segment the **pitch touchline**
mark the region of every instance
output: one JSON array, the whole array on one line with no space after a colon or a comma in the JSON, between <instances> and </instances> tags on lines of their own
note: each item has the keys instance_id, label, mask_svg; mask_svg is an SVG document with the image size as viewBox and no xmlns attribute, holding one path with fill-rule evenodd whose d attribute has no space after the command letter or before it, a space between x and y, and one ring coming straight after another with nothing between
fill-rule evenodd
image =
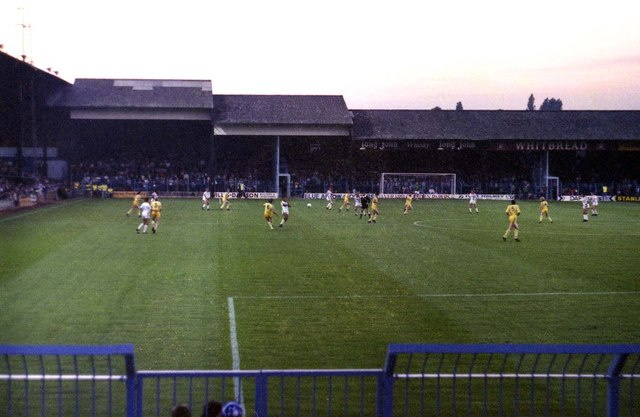
<instances>
[{"instance_id":1,"label":"pitch touchline","mask_svg":"<svg viewBox=\"0 0 640 417\"><path fill-rule=\"evenodd\" d=\"M0 219L0 223L21 218L30 215L40 213L40 212L67 206L79 202L86 200L86 198L82 198L77 200L71 201L67 203L58 204L46 207L38 208L13 216L8 217L3 219Z\"/></svg>"},{"instance_id":2,"label":"pitch touchline","mask_svg":"<svg viewBox=\"0 0 640 417\"><path fill-rule=\"evenodd\" d=\"M521 292L515 293L487 293L483 294L463 293L423 294L407 295L348 295L342 296L338 295L330 296L308 295L300 295L280 296L276 295L272 296L238 296L234 298L253 299L373 299L406 298L477 298L500 297L534 297L557 296L613 295L639 295L640 291L631 291L629 292L548 292L526 293Z\"/></svg>"},{"instance_id":3,"label":"pitch touchline","mask_svg":"<svg viewBox=\"0 0 640 417\"><path fill-rule=\"evenodd\" d=\"M236 326L235 312L234 301L233 297L228 297L229 318L230 326L230 336L232 355L232 367L234 371L240 371L240 360ZM234 389L235 399L242 404L244 403L242 396L242 392L240 388L240 382L239 377L234 377Z\"/></svg>"}]
</instances>

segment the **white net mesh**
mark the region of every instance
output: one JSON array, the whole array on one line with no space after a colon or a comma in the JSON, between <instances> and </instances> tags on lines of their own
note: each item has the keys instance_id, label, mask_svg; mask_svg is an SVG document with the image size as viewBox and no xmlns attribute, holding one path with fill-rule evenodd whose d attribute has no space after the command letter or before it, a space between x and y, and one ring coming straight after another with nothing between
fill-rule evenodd
<instances>
[{"instance_id":1,"label":"white net mesh","mask_svg":"<svg viewBox=\"0 0 640 417\"><path fill-rule=\"evenodd\" d=\"M407 193L434 194L456 194L456 174L452 173L381 173L380 194L403 194Z\"/></svg>"}]
</instances>

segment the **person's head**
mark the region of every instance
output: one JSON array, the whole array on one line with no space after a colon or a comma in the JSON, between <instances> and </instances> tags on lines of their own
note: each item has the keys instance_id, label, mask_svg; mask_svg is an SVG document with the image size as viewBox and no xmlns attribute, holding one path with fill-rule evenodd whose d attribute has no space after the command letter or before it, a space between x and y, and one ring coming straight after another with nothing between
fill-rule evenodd
<instances>
[{"instance_id":1,"label":"person's head","mask_svg":"<svg viewBox=\"0 0 640 417\"><path fill-rule=\"evenodd\" d=\"M514 199L512 199L511 202L512 205L515 205L516 204L516 200Z\"/></svg>"},{"instance_id":2,"label":"person's head","mask_svg":"<svg viewBox=\"0 0 640 417\"><path fill-rule=\"evenodd\" d=\"M239 404L235 402L229 402L224 405L224 406L222 410L222 417L243 417L244 415L244 411L243 407Z\"/></svg>"},{"instance_id":3,"label":"person's head","mask_svg":"<svg viewBox=\"0 0 640 417\"><path fill-rule=\"evenodd\" d=\"M173 408L172 413L172 417L191 417L191 412L189 406L185 404L178 404Z\"/></svg>"},{"instance_id":4,"label":"person's head","mask_svg":"<svg viewBox=\"0 0 640 417\"><path fill-rule=\"evenodd\" d=\"M271 203L269 204L273 203L273 198L269 198L271 199L268 199L268 203Z\"/></svg>"},{"instance_id":5,"label":"person's head","mask_svg":"<svg viewBox=\"0 0 640 417\"><path fill-rule=\"evenodd\" d=\"M540 196L540 201L545 201L545 197L543 195L541 198Z\"/></svg>"},{"instance_id":6,"label":"person's head","mask_svg":"<svg viewBox=\"0 0 640 417\"><path fill-rule=\"evenodd\" d=\"M145 202L149 202L149 197L145 197L144 200Z\"/></svg>"},{"instance_id":7,"label":"person's head","mask_svg":"<svg viewBox=\"0 0 640 417\"><path fill-rule=\"evenodd\" d=\"M222 405L219 401L211 400L204 406L203 411L201 417L218 417L221 415L222 409Z\"/></svg>"}]
</instances>

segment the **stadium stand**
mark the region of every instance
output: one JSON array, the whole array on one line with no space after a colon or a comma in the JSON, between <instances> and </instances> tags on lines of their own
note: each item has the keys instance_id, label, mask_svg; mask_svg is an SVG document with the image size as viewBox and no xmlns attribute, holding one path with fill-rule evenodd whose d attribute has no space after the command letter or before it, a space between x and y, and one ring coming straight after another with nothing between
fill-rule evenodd
<instances>
[{"instance_id":1,"label":"stadium stand","mask_svg":"<svg viewBox=\"0 0 640 417\"><path fill-rule=\"evenodd\" d=\"M216 95L209 80L97 79L78 79L72 84L0 51L0 67L3 77L0 89L5 106L0 114L1 173L6 183L35 183L38 178L60 183L73 196L74 190L103 184L115 190L143 189L189 196L208 187L215 191L234 190L242 183L251 191L272 191L292 196L323 192L330 186L337 190L378 191L381 172L456 172L458 193L474 190L484 193L512 194L521 199L583 193L639 195L640 111L543 111L349 110L342 96L240 95ZM406 184L405 188L427 191L437 184ZM547 180L557 176L560 190L552 189Z\"/></svg>"}]
</instances>

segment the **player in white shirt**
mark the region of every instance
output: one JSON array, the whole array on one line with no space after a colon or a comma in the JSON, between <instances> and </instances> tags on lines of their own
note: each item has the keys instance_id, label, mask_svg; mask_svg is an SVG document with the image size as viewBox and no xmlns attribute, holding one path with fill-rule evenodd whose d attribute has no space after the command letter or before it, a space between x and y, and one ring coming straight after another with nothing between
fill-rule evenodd
<instances>
[{"instance_id":1,"label":"player in white shirt","mask_svg":"<svg viewBox=\"0 0 640 417\"><path fill-rule=\"evenodd\" d=\"M589 219L589 210L591 206L591 196L590 196L584 195L581 200L582 206L583 222L587 222Z\"/></svg>"},{"instance_id":2,"label":"player in white shirt","mask_svg":"<svg viewBox=\"0 0 640 417\"><path fill-rule=\"evenodd\" d=\"M210 210L210 202L211 194L208 188L204 191L202 198L203 203L202 206L202 210Z\"/></svg>"},{"instance_id":3,"label":"player in white shirt","mask_svg":"<svg viewBox=\"0 0 640 417\"><path fill-rule=\"evenodd\" d=\"M326 193L326 197L327 203L326 209L331 210L333 205L332 198L333 200L333 193L331 188L329 188Z\"/></svg>"},{"instance_id":4,"label":"player in white shirt","mask_svg":"<svg viewBox=\"0 0 640 417\"><path fill-rule=\"evenodd\" d=\"M151 206L149 203L149 199L150 198L146 197L140 207L142 222L136 229L136 233L140 234L140 229L142 229L142 233L146 234L151 215Z\"/></svg>"},{"instance_id":5,"label":"player in white shirt","mask_svg":"<svg viewBox=\"0 0 640 417\"><path fill-rule=\"evenodd\" d=\"M279 227L283 227L284 223L288 220L289 214L289 209L290 205L287 198L283 196L281 203L282 216L281 220L279 224Z\"/></svg>"},{"instance_id":6,"label":"player in white shirt","mask_svg":"<svg viewBox=\"0 0 640 417\"><path fill-rule=\"evenodd\" d=\"M473 189L472 189L469 194L469 211L471 214L474 208L476 213L479 213L477 206L477 195Z\"/></svg>"},{"instance_id":7,"label":"player in white shirt","mask_svg":"<svg viewBox=\"0 0 640 417\"><path fill-rule=\"evenodd\" d=\"M590 207L591 211L591 215L596 216L598 215L598 196L594 195L595 194L591 193L591 205Z\"/></svg>"},{"instance_id":8,"label":"player in white shirt","mask_svg":"<svg viewBox=\"0 0 640 417\"><path fill-rule=\"evenodd\" d=\"M356 217L362 210L362 207L361 196L359 192L355 192L354 199L354 209Z\"/></svg>"},{"instance_id":9,"label":"player in white shirt","mask_svg":"<svg viewBox=\"0 0 640 417\"><path fill-rule=\"evenodd\" d=\"M151 199L152 202L158 200L158 196L159 197L156 191L155 190L152 194Z\"/></svg>"}]
</instances>

